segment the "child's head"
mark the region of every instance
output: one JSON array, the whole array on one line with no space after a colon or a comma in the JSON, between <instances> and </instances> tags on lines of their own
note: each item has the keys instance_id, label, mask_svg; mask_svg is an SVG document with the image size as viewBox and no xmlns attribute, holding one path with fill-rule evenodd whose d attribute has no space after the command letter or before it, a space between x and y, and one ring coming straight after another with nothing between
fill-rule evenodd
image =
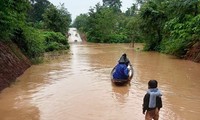
<instances>
[{"instance_id":1,"label":"child's head","mask_svg":"<svg viewBox=\"0 0 200 120\"><path fill-rule=\"evenodd\" d=\"M155 80L150 80L148 83L148 88L157 88L157 86L158 82Z\"/></svg>"}]
</instances>

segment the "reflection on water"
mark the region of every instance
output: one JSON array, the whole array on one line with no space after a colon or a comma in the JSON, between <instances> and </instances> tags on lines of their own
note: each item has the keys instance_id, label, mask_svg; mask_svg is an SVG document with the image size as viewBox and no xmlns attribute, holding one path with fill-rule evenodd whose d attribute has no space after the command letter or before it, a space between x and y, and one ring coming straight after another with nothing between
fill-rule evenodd
<instances>
[{"instance_id":1,"label":"reflection on water","mask_svg":"<svg viewBox=\"0 0 200 120\"><path fill-rule=\"evenodd\" d=\"M23 75L18 78L16 83L9 88L5 89L0 95L0 120L83 120L140 120L144 119L144 115L142 113L142 107L143 97L147 89L147 82L151 79L156 79L159 83L159 88L163 94L163 107L160 112L160 116L161 120L199 120L198 114L200 111L200 83L199 78L200 64L189 61L176 59L175 57L154 52L143 52L138 50L142 47L138 44L135 45L135 50L127 44L72 44L68 54L65 54L48 57L48 61L39 65L34 65L26 71ZM118 87L113 85L110 80L110 72L117 62L122 53L127 53L128 56L134 68L134 76L131 82L131 85Z\"/></svg>"},{"instance_id":2,"label":"reflection on water","mask_svg":"<svg viewBox=\"0 0 200 120\"><path fill-rule=\"evenodd\" d=\"M114 86L113 84L112 88L113 92L113 98L117 100L118 102L122 103L126 103L126 98L127 100L129 96L129 92L130 86L126 85L128 86Z\"/></svg>"}]
</instances>

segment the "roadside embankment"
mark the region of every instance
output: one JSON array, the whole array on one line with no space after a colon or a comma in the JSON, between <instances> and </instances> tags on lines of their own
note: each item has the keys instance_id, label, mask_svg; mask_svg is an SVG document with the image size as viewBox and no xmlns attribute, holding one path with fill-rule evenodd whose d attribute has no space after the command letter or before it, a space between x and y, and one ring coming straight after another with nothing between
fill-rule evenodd
<instances>
[{"instance_id":1,"label":"roadside embankment","mask_svg":"<svg viewBox=\"0 0 200 120\"><path fill-rule=\"evenodd\" d=\"M11 43L4 43L0 42L0 91L1 91L5 88L11 85L12 82L16 80L16 78L20 76L25 70L31 66L31 62L24 56L20 50L15 44Z\"/></svg>"},{"instance_id":2,"label":"roadside embankment","mask_svg":"<svg viewBox=\"0 0 200 120\"><path fill-rule=\"evenodd\" d=\"M186 54L185 59L200 63L200 42L195 43L193 46L192 46L190 50L188 50L188 52Z\"/></svg>"}]
</instances>

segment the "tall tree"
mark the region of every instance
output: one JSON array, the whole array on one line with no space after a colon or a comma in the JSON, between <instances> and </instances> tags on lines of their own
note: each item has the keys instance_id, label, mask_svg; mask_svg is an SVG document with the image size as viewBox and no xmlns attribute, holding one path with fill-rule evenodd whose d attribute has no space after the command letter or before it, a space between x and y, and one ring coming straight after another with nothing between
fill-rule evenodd
<instances>
[{"instance_id":1,"label":"tall tree","mask_svg":"<svg viewBox=\"0 0 200 120\"><path fill-rule=\"evenodd\" d=\"M128 16L132 16L136 15L138 11L137 4L131 4L133 5L129 8L127 9L129 10L125 11L125 15Z\"/></svg>"},{"instance_id":2,"label":"tall tree","mask_svg":"<svg viewBox=\"0 0 200 120\"><path fill-rule=\"evenodd\" d=\"M25 24L27 10L29 9L30 5L30 4L29 0L17 0L19 1L13 0L1 0L0 7L0 32L0 39L9 39L9 38L12 34L14 29L19 27Z\"/></svg>"},{"instance_id":3,"label":"tall tree","mask_svg":"<svg viewBox=\"0 0 200 120\"><path fill-rule=\"evenodd\" d=\"M88 23L89 25L88 18L90 17L86 14L80 14L80 15L76 17L75 21L74 21L72 26L77 28L79 31L83 32L87 32L89 28L88 25L89 27Z\"/></svg>"},{"instance_id":4,"label":"tall tree","mask_svg":"<svg viewBox=\"0 0 200 120\"><path fill-rule=\"evenodd\" d=\"M173 18L175 15L177 18L177 14L180 17L184 18L186 14L187 15L189 14L195 16L199 13L199 5L200 1L198 0L169 0L171 1L167 1L165 2L166 6L165 10L169 13L167 14Z\"/></svg>"},{"instance_id":5,"label":"tall tree","mask_svg":"<svg viewBox=\"0 0 200 120\"><path fill-rule=\"evenodd\" d=\"M28 13L29 19L29 21L34 22L38 22L42 20L43 19L42 15L51 3L47 0L31 0L31 8Z\"/></svg>"},{"instance_id":6,"label":"tall tree","mask_svg":"<svg viewBox=\"0 0 200 120\"><path fill-rule=\"evenodd\" d=\"M159 50L159 45L163 38L162 33L163 28L167 17L165 13L162 9L163 9L162 7L161 0L155 0L153 1L149 1L145 4L142 6L140 14L141 18L143 22L141 24L141 28L143 32L144 36L146 36L146 40L145 42L147 43L145 47L148 50Z\"/></svg>"},{"instance_id":7,"label":"tall tree","mask_svg":"<svg viewBox=\"0 0 200 120\"><path fill-rule=\"evenodd\" d=\"M94 9L90 9L89 16L90 14L89 20L89 24L90 22L89 27L90 29L88 33L90 37L90 39L89 40L93 42L106 42L107 38L108 40L108 35L114 32L114 29L116 21L116 15L114 13L113 9L108 8L100 5L101 4L97 4Z\"/></svg>"},{"instance_id":8,"label":"tall tree","mask_svg":"<svg viewBox=\"0 0 200 120\"><path fill-rule=\"evenodd\" d=\"M199 6L200 1L198 0L172 0L164 3L167 5L165 9L168 16L168 20L165 24L164 31L165 31L164 40L162 43L163 49L162 47L162 52L163 52L175 55L180 57L186 54L188 49L194 44L198 41L199 41L200 35L199 36L200 30L200 24L199 20L200 18L199 9L198 9L200 5Z\"/></svg>"},{"instance_id":9,"label":"tall tree","mask_svg":"<svg viewBox=\"0 0 200 120\"><path fill-rule=\"evenodd\" d=\"M121 0L103 0L103 6L104 6L114 9L114 11L119 12L121 12L120 8L122 7L122 3Z\"/></svg>"},{"instance_id":10,"label":"tall tree","mask_svg":"<svg viewBox=\"0 0 200 120\"><path fill-rule=\"evenodd\" d=\"M90 9L88 20L88 41L95 42L110 43L128 42L127 39L126 33L124 28L125 24L125 20L124 22L125 16L124 17L122 13L117 12L113 9L109 7L103 6L102 6L99 4L97 4L94 8Z\"/></svg>"},{"instance_id":11,"label":"tall tree","mask_svg":"<svg viewBox=\"0 0 200 120\"><path fill-rule=\"evenodd\" d=\"M46 28L56 32L60 32L65 35L68 30L69 26L71 22L71 15L64 6L64 4L63 4L59 7L61 8L58 8L52 5L47 9L43 15L44 19L44 23Z\"/></svg>"}]
</instances>

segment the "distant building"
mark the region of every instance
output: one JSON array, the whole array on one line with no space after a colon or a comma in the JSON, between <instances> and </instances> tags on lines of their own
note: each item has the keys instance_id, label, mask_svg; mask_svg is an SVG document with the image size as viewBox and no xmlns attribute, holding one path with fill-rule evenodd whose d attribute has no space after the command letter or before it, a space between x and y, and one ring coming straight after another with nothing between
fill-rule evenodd
<instances>
[{"instance_id":1,"label":"distant building","mask_svg":"<svg viewBox=\"0 0 200 120\"><path fill-rule=\"evenodd\" d=\"M69 28L68 35L68 42L71 43L78 42L82 42L82 40L76 28Z\"/></svg>"}]
</instances>

